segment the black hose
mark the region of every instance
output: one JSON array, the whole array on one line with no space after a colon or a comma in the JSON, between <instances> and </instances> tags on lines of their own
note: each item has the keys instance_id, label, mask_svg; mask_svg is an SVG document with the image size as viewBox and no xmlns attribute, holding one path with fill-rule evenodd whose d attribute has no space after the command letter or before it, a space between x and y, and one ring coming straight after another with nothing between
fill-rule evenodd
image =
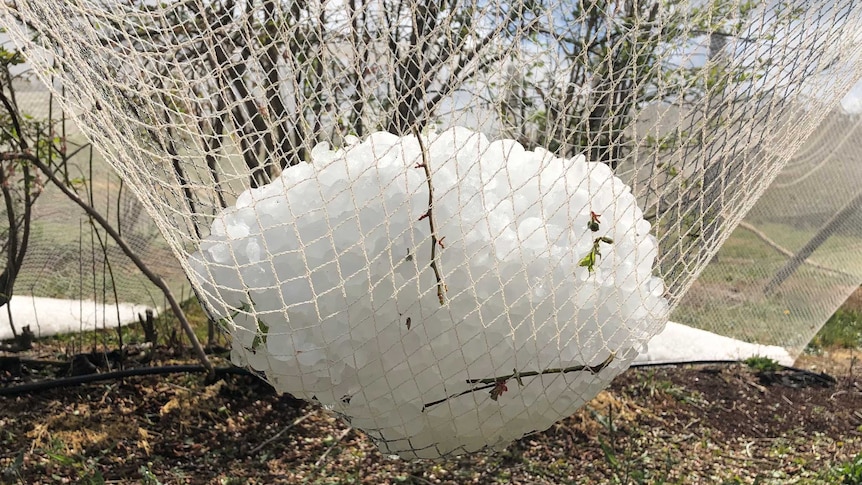
<instances>
[{"instance_id":1,"label":"black hose","mask_svg":"<svg viewBox=\"0 0 862 485\"><path fill-rule=\"evenodd\" d=\"M728 359L721 359L717 360L698 360L684 361L662 362L635 362L630 365L630 368L666 367L677 367L685 365L724 365L741 364L745 361Z\"/></svg>"},{"instance_id":2,"label":"black hose","mask_svg":"<svg viewBox=\"0 0 862 485\"><path fill-rule=\"evenodd\" d=\"M201 365L175 365L172 366L146 367L49 380L0 388L0 397L8 397L95 382L138 376L163 375L179 373L203 373L208 371ZM744 364L744 361L734 360L699 360L695 361L675 362L647 362L633 363L630 368L665 367L676 367L684 365L723 365ZM835 382L835 379L827 374L777 364L781 369L807 375L821 382L830 384ZM231 366L214 368L217 378L230 374L256 376L258 375L244 368Z\"/></svg>"},{"instance_id":3,"label":"black hose","mask_svg":"<svg viewBox=\"0 0 862 485\"><path fill-rule=\"evenodd\" d=\"M747 364L745 360L734 360L726 359L724 360L698 360L679 362L640 362L631 364L629 368L670 367L677 367L685 365L720 365ZM780 370L798 373L812 378L824 384L833 384L836 382L835 378L823 372L818 372L775 363L776 367Z\"/></svg>"}]
</instances>

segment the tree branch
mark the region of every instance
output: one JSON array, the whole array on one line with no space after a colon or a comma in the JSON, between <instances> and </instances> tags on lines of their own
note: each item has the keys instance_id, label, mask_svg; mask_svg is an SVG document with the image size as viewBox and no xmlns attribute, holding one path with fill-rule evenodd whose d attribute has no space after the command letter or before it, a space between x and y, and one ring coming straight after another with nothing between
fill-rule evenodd
<instances>
[{"instance_id":1,"label":"tree branch","mask_svg":"<svg viewBox=\"0 0 862 485\"><path fill-rule=\"evenodd\" d=\"M415 168L423 168L425 173L428 190L428 208L426 213L421 216L419 220L428 219L431 237L431 259L430 266L435 274L437 294L440 305L444 305L446 301L445 294L447 291L447 287L443 280L442 274L437 255L437 245L443 247L443 238L438 239L433 212L434 197L433 192L432 176L430 164L425 147L417 127L413 126L414 134L418 142L421 151L422 163Z\"/></svg>"},{"instance_id":2,"label":"tree branch","mask_svg":"<svg viewBox=\"0 0 862 485\"><path fill-rule=\"evenodd\" d=\"M491 393L491 397L494 401L508 388L504 387L508 380L515 379L519 386L523 385L522 379L524 378L550 374L566 374L566 373L587 371L594 375L597 374L611 364L615 358L615 353L611 352L607 358L601 363L594 366L578 365L562 368L552 368L536 371L519 372L515 369L513 373L491 378L475 379L469 379L465 382L469 384L482 384L472 388L423 405L422 411L452 399L483 390L492 389Z\"/></svg>"},{"instance_id":3,"label":"tree branch","mask_svg":"<svg viewBox=\"0 0 862 485\"><path fill-rule=\"evenodd\" d=\"M51 182L71 200L80 207L110 235L124 253L147 278L162 291L171 308L185 331L200 362L207 370L210 376L214 378L214 368L205 353L182 309L164 280L150 269L113 227L110 222L59 179L50 168L36 156L28 152L9 152L0 154L0 161L23 160L33 164L48 177Z\"/></svg>"}]
</instances>

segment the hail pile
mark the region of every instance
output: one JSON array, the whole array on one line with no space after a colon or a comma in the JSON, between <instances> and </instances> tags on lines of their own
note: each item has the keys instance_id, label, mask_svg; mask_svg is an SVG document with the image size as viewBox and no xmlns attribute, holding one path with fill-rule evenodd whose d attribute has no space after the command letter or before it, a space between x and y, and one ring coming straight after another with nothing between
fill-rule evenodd
<instances>
[{"instance_id":1,"label":"hail pile","mask_svg":"<svg viewBox=\"0 0 862 485\"><path fill-rule=\"evenodd\" d=\"M463 128L417 138L376 133L336 151L323 144L312 150L310 163L288 168L274 183L245 192L215 219L209 235L188 262L206 303L233 336L232 361L260 372L279 391L319 403L366 432L384 453L411 458L430 458L500 446L570 415L627 367L640 347L665 325L668 308L661 279L651 276L658 246L630 190L605 164L586 162L583 156L563 160L544 150L527 151L514 140L489 141L482 135Z\"/></svg>"}]
</instances>

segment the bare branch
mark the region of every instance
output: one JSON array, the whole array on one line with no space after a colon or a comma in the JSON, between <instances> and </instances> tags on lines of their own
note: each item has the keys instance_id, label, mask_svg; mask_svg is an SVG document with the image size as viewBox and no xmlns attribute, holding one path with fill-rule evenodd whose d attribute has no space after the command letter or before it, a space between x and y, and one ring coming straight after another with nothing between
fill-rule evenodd
<instances>
[{"instance_id":1,"label":"bare branch","mask_svg":"<svg viewBox=\"0 0 862 485\"><path fill-rule=\"evenodd\" d=\"M188 337L198 358L206 369L212 378L215 374L215 370L205 353L182 309L165 281L150 269L109 222L103 216L58 178L54 172L41 160L30 152L9 152L0 154L0 161L24 160L34 165L48 177L51 182L71 200L85 211L92 220L96 221L117 244L123 252L148 279L161 290Z\"/></svg>"},{"instance_id":2,"label":"bare branch","mask_svg":"<svg viewBox=\"0 0 862 485\"><path fill-rule=\"evenodd\" d=\"M451 395L439 400L430 402L423 405L423 412L428 408L459 397L484 390L492 389L491 398L495 401L502 392L506 390L505 383L511 379L515 379L519 385L523 385L522 379L525 378L550 374L562 374L586 371L592 374L597 374L611 364L615 358L615 353L612 352L602 363L594 366L578 365L562 368L552 368L536 371L519 372L513 369L513 373L491 378L475 379L468 379L466 382L470 384L481 384L477 386L462 392Z\"/></svg>"},{"instance_id":3,"label":"bare branch","mask_svg":"<svg viewBox=\"0 0 862 485\"><path fill-rule=\"evenodd\" d=\"M437 294L440 305L444 305L446 301L445 294L447 291L447 287L443 280L439 259L437 255L437 250L438 244L442 249L443 243L443 238L438 239L433 212L434 199L431 168L430 167L430 161L427 156L427 152L418 129L414 125L414 134L419 144L422 158L422 163L415 168L423 168L426 176L426 180L428 188L428 207L427 212L420 217L418 220L427 219L429 224L431 236L431 259L430 266L434 272L436 281Z\"/></svg>"}]
</instances>

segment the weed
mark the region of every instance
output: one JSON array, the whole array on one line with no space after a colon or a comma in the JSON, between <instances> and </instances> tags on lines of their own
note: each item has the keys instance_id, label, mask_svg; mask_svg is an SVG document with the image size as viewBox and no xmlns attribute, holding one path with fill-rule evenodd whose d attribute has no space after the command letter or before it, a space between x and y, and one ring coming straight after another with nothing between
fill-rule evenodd
<instances>
[{"instance_id":1,"label":"weed","mask_svg":"<svg viewBox=\"0 0 862 485\"><path fill-rule=\"evenodd\" d=\"M98 467L98 461L95 459L89 459L79 454L70 452L68 446L61 438L51 435L44 446L39 449L52 463L59 466L67 472L74 471L68 476L64 477L57 473L52 473L52 478L58 481L75 477L74 483L86 485L101 485L105 483L105 479Z\"/></svg>"},{"instance_id":2,"label":"weed","mask_svg":"<svg viewBox=\"0 0 862 485\"><path fill-rule=\"evenodd\" d=\"M14 480L22 481L22 470L25 452L22 448L16 457L14 462L0 471L0 480L10 483Z\"/></svg>"},{"instance_id":3,"label":"weed","mask_svg":"<svg viewBox=\"0 0 862 485\"><path fill-rule=\"evenodd\" d=\"M754 356L744 360L744 363L750 368L758 372L773 372L778 371L781 367L778 362L770 358L761 356Z\"/></svg>"},{"instance_id":4,"label":"weed","mask_svg":"<svg viewBox=\"0 0 862 485\"><path fill-rule=\"evenodd\" d=\"M607 430L609 440L605 440L601 435L597 437L606 462L612 473L611 483L620 484L635 484L640 485L653 484L657 485L667 483L669 473L675 464L668 453L662 467L656 470L650 470L650 458L647 453L637 456L633 454L629 443L623 450L618 450L617 428L613 420L613 409L609 406L607 417L596 414L597 421Z\"/></svg>"},{"instance_id":5,"label":"weed","mask_svg":"<svg viewBox=\"0 0 862 485\"><path fill-rule=\"evenodd\" d=\"M641 381L639 387L639 392L646 392L648 396L654 397L658 394L663 393L673 398L682 403L697 404L702 404L706 402L702 394L698 391L690 390L683 386L666 379L657 379L655 372L650 372Z\"/></svg>"},{"instance_id":6,"label":"weed","mask_svg":"<svg viewBox=\"0 0 862 485\"><path fill-rule=\"evenodd\" d=\"M242 485L246 483L247 482L243 479L238 477L229 477L221 479L221 483L223 485Z\"/></svg>"},{"instance_id":7,"label":"weed","mask_svg":"<svg viewBox=\"0 0 862 485\"><path fill-rule=\"evenodd\" d=\"M862 346L862 313L858 310L847 310L839 308L829 319L808 346L813 351L830 347L855 348Z\"/></svg>"},{"instance_id":8,"label":"weed","mask_svg":"<svg viewBox=\"0 0 862 485\"><path fill-rule=\"evenodd\" d=\"M862 452L856 456L856 457L834 469L832 474L834 479L839 480L840 485L862 485Z\"/></svg>"},{"instance_id":9,"label":"weed","mask_svg":"<svg viewBox=\"0 0 862 485\"><path fill-rule=\"evenodd\" d=\"M145 485L163 485L158 479L152 472L147 465L142 465L139 469L139 473L141 474L141 483Z\"/></svg>"}]
</instances>

